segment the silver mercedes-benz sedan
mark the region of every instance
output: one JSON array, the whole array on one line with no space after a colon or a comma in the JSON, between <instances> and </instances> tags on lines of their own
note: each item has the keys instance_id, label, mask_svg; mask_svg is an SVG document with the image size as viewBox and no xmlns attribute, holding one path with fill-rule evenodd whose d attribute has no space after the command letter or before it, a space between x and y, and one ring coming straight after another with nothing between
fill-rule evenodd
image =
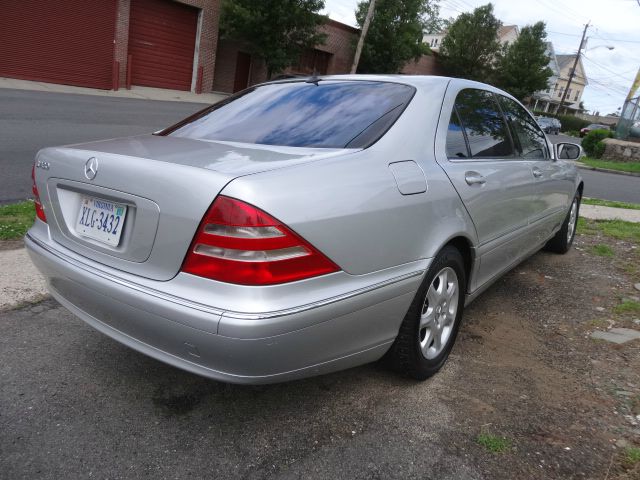
<instances>
[{"instance_id":1,"label":"silver mercedes-benz sedan","mask_svg":"<svg viewBox=\"0 0 640 480\"><path fill-rule=\"evenodd\" d=\"M569 144L551 145L532 116L511 96L486 84L441 77L354 75L285 80L252 87L155 134L40 150L33 168L37 220L24 239L34 263L45 276L50 292L61 304L94 328L134 349L179 368L222 381L242 383L269 383L310 376L372 362L386 355L401 373L423 380L440 369L454 344L464 307L502 274L542 247L564 254L573 242L583 184L570 160L581 156L580 146Z\"/></svg>"}]
</instances>

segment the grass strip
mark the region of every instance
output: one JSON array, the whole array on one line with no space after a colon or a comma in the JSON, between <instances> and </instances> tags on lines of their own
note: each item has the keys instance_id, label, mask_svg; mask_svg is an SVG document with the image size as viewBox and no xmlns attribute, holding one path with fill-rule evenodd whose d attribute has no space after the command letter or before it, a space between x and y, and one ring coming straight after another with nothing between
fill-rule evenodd
<instances>
[{"instance_id":1,"label":"grass strip","mask_svg":"<svg viewBox=\"0 0 640 480\"><path fill-rule=\"evenodd\" d=\"M33 201L27 201L0 206L0 240L16 240L22 238L30 227L32 226L35 218L35 211Z\"/></svg>"}]
</instances>

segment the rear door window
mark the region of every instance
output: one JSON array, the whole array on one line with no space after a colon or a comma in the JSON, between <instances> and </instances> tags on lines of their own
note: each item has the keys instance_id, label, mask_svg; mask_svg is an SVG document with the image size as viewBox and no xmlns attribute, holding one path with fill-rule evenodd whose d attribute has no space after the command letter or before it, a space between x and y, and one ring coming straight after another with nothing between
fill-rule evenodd
<instances>
[{"instance_id":1,"label":"rear door window","mask_svg":"<svg viewBox=\"0 0 640 480\"><path fill-rule=\"evenodd\" d=\"M476 158L513 158L514 150L510 136L501 111L493 94L487 91L476 89L463 89L458 93L455 103L455 111L459 114L459 119L465 132L471 157Z\"/></svg>"},{"instance_id":2,"label":"rear door window","mask_svg":"<svg viewBox=\"0 0 640 480\"><path fill-rule=\"evenodd\" d=\"M451 117L447 133L446 144L447 156L450 158L466 158L470 157L464 132L457 112L454 107Z\"/></svg>"},{"instance_id":3,"label":"rear door window","mask_svg":"<svg viewBox=\"0 0 640 480\"><path fill-rule=\"evenodd\" d=\"M414 94L415 88L404 84L372 81L341 81L321 80L316 82L301 81L269 84L252 88L215 105L160 133L166 135L198 139L296 147L341 148L364 148L375 142L391 127L407 106Z\"/></svg>"},{"instance_id":4,"label":"rear door window","mask_svg":"<svg viewBox=\"0 0 640 480\"><path fill-rule=\"evenodd\" d=\"M505 115L509 124L519 156L528 159L542 159L549 158L548 148L545 135L539 126L523 107L513 100L501 95L499 97Z\"/></svg>"}]
</instances>

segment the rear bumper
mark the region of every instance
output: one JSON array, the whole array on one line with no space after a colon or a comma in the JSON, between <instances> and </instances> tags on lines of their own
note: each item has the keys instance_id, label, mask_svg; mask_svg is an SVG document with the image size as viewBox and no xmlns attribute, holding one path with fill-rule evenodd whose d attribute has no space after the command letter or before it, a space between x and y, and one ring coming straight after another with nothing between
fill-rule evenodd
<instances>
[{"instance_id":1,"label":"rear bumper","mask_svg":"<svg viewBox=\"0 0 640 480\"><path fill-rule=\"evenodd\" d=\"M45 277L50 292L62 305L91 326L127 346L173 366L221 381L251 384L278 382L330 372L374 361L385 353L395 338L400 324L420 283L427 262L412 267L414 271L398 275L397 271L388 279L354 291L346 291L323 300L275 311L245 313L227 310L224 305L207 305L176 297L170 287L172 282L154 282L153 287L135 282L87 259L80 259L65 249L40 240L28 234L24 241L34 263ZM313 282L309 282L308 288L313 289Z\"/></svg>"}]
</instances>

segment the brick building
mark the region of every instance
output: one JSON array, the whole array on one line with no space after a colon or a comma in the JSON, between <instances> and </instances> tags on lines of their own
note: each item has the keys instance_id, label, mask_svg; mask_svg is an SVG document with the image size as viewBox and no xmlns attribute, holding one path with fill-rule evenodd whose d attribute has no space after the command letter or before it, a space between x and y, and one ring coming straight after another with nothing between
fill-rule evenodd
<instances>
[{"instance_id":1,"label":"brick building","mask_svg":"<svg viewBox=\"0 0 640 480\"><path fill-rule=\"evenodd\" d=\"M116 89L132 85L200 92L232 92L267 79L264 62L250 57L238 42L219 40L218 33L221 0L10 0L0 6L0 77L7 77L104 89ZM291 73L318 74L348 73L353 57L353 46L359 30L331 20L321 28L327 35L326 44L304 52L296 66L287 70Z\"/></svg>"},{"instance_id":2,"label":"brick building","mask_svg":"<svg viewBox=\"0 0 640 480\"><path fill-rule=\"evenodd\" d=\"M430 55L423 55L417 60L411 60L404 65L400 73L410 75L435 75L446 76L446 72L439 61L437 53L432 51Z\"/></svg>"},{"instance_id":3,"label":"brick building","mask_svg":"<svg viewBox=\"0 0 640 480\"><path fill-rule=\"evenodd\" d=\"M326 24L321 27L321 31L327 35L325 43L303 52L297 64L287 69L284 73L309 75L314 73L318 75L348 73L353 62L354 48L359 33L358 29L330 19ZM267 80L267 71L263 61L253 57L244 50L240 42L221 39L218 44L216 67L213 86L214 91L231 93L241 90L249 85L262 82Z\"/></svg>"},{"instance_id":4,"label":"brick building","mask_svg":"<svg viewBox=\"0 0 640 480\"><path fill-rule=\"evenodd\" d=\"M2 3L0 18L0 76L105 89L111 89L126 85L129 78L134 85L185 90L211 91L217 44L220 0L14 0Z\"/></svg>"}]
</instances>

